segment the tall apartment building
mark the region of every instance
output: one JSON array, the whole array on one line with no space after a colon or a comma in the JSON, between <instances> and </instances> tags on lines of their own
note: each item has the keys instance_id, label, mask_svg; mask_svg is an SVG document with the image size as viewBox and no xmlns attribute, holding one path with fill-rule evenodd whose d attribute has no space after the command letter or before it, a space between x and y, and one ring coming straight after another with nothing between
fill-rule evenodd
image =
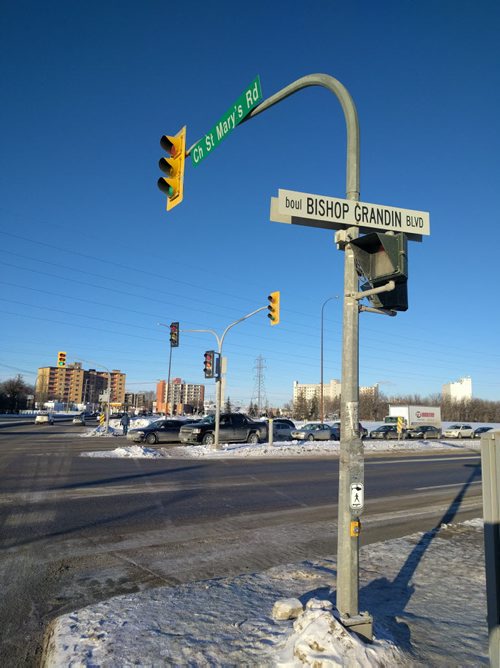
<instances>
[{"instance_id":1,"label":"tall apartment building","mask_svg":"<svg viewBox=\"0 0 500 668\"><path fill-rule=\"evenodd\" d=\"M205 392L205 385L187 384L179 378L175 378L170 381L170 387L168 395L168 406L167 403L167 381L163 380L158 382L157 387L157 393L156 408L157 412L170 413L170 404L172 404L176 413L184 412L184 407L190 406L194 408L203 407Z\"/></svg>"},{"instance_id":2,"label":"tall apartment building","mask_svg":"<svg viewBox=\"0 0 500 668\"><path fill-rule=\"evenodd\" d=\"M99 396L108 388L108 372L91 369L87 370L83 369L81 363L76 362L63 367L51 366L39 368L35 388L37 402L54 401L70 404L99 404ZM124 402L126 374L118 370L110 371L111 388L110 403L115 408L121 407Z\"/></svg>"},{"instance_id":3,"label":"tall apartment building","mask_svg":"<svg viewBox=\"0 0 500 668\"><path fill-rule=\"evenodd\" d=\"M443 399L449 399L452 401L459 401L464 400L469 402L472 398L472 381L470 377L464 377L454 382L451 382L442 386L442 395Z\"/></svg>"},{"instance_id":4,"label":"tall apartment building","mask_svg":"<svg viewBox=\"0 0 500 668\"><path fill-rule=\"evenodd\" d=\"M315 396L320 397L321 389L321 384L304 384L294 381L293 386L293 402L295 403L299 396L303 395L307 401ZM340 397L341 393L341 382L335 379L323 384L323 395L325 400L334 399ZM372 386L360 387L359 390L360 395L370 396L378 396L379 386L380 385L376 384Z\"/></svg>"},{"instance_id":5,"label":"tall apartment building","mask_svg":"<svg viewBox=\"0 0 500 668\"><path fill-rule=\"evenodd\" d=\"M294 380L293 387L293 402L295 403L301 394L307 400L312 399L315 395L319 398L321 391L321 384L304 384ZM323 395L325 399L334 399L340 396L341 392L341 384L339 380L333 379L328 382L323 384Z\"/></svg>"}]
</instances>

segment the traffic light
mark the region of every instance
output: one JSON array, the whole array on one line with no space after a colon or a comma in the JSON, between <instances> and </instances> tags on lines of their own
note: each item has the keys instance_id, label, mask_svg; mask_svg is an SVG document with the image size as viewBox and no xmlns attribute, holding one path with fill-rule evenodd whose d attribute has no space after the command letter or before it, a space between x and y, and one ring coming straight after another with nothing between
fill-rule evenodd
<instances>
[{"instance_id":1,"label":"traffic light","mask_svg":"<svg viewBox=\"0 0 500 668\"><path fill-rule=\"evenodd\" d=\"M406 311L408 307L407 285L408 269L407 238L405 234L370 233L353 240L349 243L353 251L358 274L366 279L367 283L361 286L361 290L367 290L382 286L392 279L396 284L395 290L383 292L368 297L373 306L384 309L400 311Z\"/></svg>"},{"instance_id":2,"label":"traffic light","mask_svg":"<svg viewBox=\"0 0 500 668\"><path fill-rule=\"evenodd\" d=\"M178 204L183 201L183 189L185 162L186 146L186 125L174 136L163 135L160 141L160 145L169 155L160 159L159 164L160 169L167 174L167 177L160 177L158 180L158 188L167 195L166 209L169 210Z\"/></svg>"},{"instance_id":3,"label":"traffic light","mask_svg":"<svg viewBox=\"0 0 500 668\"><path fill-rule=\"evenodd\" d=\"M170 343L171 347L178 347L179 345L179 322L172 322L170 325Z\"/></svg>"},{"instance_id":4,"label":"traffic light","mask_svg":"<svg viewBox=\"0 0 500 668\"><path fill-rule=\"evenodd\" d=\"M60 367L65 367L66 365L66 356L67 356L66 352L64 352L60 351L59 353L58 351L57 366Z\"/></svg>"},{"instance_id":5,"label":"traffic light","mask_svg":"<svg viewBox=\"0 0 500 668\"><path fill-rule=\"evenodd\" d=\"M204 372L205 378L215 378L215 351L206 351L204 355Z\"/></svg>"},{"instance_id":6,"label":"traffic light","mask_svg":"<svg viewBox=\"0 0 500 668\"><path fill-rule=\"evenodd\" d=\"M269 324L274 325L279 324L280 320L280 291L276 291L271 293L268 297L269 304L268 305L268 318L270 318L271 323Z\"/></svg>"}]
</instances>

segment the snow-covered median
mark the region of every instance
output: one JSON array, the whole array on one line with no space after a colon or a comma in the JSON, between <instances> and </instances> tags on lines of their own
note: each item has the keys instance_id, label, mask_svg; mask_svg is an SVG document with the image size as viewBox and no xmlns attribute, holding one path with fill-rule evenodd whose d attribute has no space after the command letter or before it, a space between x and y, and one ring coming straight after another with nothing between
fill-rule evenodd
<instances>
[{"instance_id":1,"label":"snow-covered median","mask_svg":"<svg viewBox=\"0 0 500 668\"><path fill-rule=\"evenodd\" d=\"M85 452L80 456L93 457L111 457L164 458L243 458L319 456L330 455L338 456L340 445L338 441L321 441L311 442L286 441L276 442L271 446L267 443L259 444L222 444L220 450L213 450L209 446L199 445L170 445L164 448L160 447L154 448L138 445L122 446L110 451L97 451ZM400 452L433 451L445 449L458 450L471 449L480 450L480 441L463 441L453 442L441 440L437 441L413 440L396 441L376 440L364 440L364 446L365 452Z\"/></svg>"}]
</instances>

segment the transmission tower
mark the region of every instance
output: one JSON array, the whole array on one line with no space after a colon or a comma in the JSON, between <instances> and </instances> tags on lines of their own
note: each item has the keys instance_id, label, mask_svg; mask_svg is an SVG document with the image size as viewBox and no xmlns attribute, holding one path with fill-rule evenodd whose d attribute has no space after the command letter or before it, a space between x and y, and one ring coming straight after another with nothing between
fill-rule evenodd
<instances>
[{"instance_id":1,"label":"transmission tower","mask_svg":"<svg viewBox=\"0 0 500 668\"><path fill-rule=\"evenodd\" d=\"M267 406L267 398L264 383L264 378L265 360L260 354L254 366L255 373L254 377L255 383L253 392L251 402L257 404L259 415L261 414L262 408L263 406Z\"/></svg>"}]
</instances>

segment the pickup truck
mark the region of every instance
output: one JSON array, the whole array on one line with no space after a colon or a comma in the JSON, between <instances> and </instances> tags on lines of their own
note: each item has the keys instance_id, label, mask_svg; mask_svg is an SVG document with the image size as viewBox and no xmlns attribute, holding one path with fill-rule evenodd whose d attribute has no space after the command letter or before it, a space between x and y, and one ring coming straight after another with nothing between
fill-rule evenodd
<instances>
[{"instance_id":1,"label":"pickup truck","mask_svg":"<svg viewBox=\"0 0 500 668\"><path fill-rule=\"evenodd\" d=\"M253 443L258 443L267 439L267 423L254 421L243 413L225 413L220 415L220 420L219 441L226 443L244 442ZM212 445L215 441L215 417L211 415L204 418L199 422L182 426L180 430L179 437L181 443Z\"/></svg>"}]
</instances>

